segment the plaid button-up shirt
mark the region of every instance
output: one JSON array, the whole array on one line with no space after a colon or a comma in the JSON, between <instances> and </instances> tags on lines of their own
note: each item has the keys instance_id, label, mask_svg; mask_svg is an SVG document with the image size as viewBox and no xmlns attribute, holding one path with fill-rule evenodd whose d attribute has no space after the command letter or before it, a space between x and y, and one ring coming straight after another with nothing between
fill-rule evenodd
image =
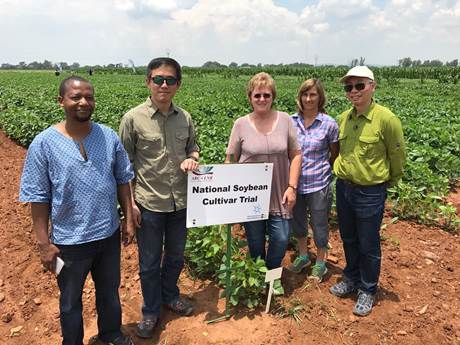
<instances>
[{"instance_id":1,"label":"plaid button-up shirt","mask_svg":"<svg viewBox=\"0 0 460 345\"><path fill-rule=\"evenodd\" d=\"M327 114L319 113L312 124L306 129L304 125L302 116L297 113L291 117L297 130L298 140L302 150L302 168L299 180L297 193L304 194L315 192L324 188L331 182L332 176L332 170L329 161L330 152L329 151L329 145L338 141L338 126L335 120Z\"/></svg>"}]
</instances>

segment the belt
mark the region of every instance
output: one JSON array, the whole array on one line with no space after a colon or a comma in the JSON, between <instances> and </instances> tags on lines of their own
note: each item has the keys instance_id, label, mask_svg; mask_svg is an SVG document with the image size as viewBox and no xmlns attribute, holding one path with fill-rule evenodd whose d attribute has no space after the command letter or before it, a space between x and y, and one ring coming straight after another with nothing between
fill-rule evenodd
<instances>
[{"instance_id":1,"label":"belt","mask_svg":"<svg viewBox=\"0 0 460 345\"><path fill-rule=\"evenodd\" d=\"M338 179L341 181L348 187L353 188L362 188L371 187L382 186L387 184L387 182L383 182L378 184L370 185L363 185L357 184L351 181L342 179Z\"/></svg>"}]
</instances>

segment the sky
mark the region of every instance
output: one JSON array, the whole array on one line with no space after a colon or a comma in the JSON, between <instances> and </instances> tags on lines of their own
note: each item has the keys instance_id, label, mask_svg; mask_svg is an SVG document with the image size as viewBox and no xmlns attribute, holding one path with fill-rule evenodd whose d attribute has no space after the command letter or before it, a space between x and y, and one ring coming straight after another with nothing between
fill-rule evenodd
<instances>
[{"instance_id":1,"label":"sky","mask_svg":"<svg viewBox=\"0 0 460 345\"><path fill-rule=\"evenodd\" d=\"M227 65L231 63L272 64L301 62L319 65L326 64L349 64L353 59L363 57L368 65L397 65L399 59L406 57L423 60L439 59L444 62L460 58L460 0L204 0L0 0L0 64L50 60L56 62L78 63L85 65L127 64L131 58L137 66L145 65L154 57L171 56L185 66L201 66L207 61L215 61Z\"/></svg>"}]
</instances>

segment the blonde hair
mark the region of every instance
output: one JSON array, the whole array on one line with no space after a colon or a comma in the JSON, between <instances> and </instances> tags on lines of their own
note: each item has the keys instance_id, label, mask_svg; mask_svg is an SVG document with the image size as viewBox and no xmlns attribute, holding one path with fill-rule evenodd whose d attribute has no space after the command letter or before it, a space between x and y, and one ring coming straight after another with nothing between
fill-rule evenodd
<instances>
[{"instance_id":1,"label":"blonde hair","mask_svg":"<svg viewBox=\"0 0 460 345\"><path fill-rule=\"evenodd\" d=\"M272 100L274 101L276 97L276 89L275 82L271 75L265 72L261 72L256 74L249 80L247 88L247 94L248 98L250 98L253 91L257 88L259 88L266 87L270 89L272 94Z\"/></svg>"},{"instance_id":2,"label":"blonde hair","mask_svg":"<svg viewBox=\"0 0 460 345\"><path fill-rule=\"evenodd\" d=\"M324 88L320 80L312 78L304 81L301 85L298 91L296 101L298 114L303 112L303 107L302 103L301 98L304 93L308 91L312 88L315 87L319 96L318 111L325 114L326 95L325 94Z\"/></svg>"}]
</instances>

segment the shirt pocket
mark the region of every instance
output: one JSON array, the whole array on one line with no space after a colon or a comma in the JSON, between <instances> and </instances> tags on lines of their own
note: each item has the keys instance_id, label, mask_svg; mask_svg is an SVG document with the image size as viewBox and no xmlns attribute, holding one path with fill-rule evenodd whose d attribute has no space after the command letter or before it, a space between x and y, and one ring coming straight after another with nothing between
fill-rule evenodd
<instances>
[{"instance_id":1,"label":"shirt pocket","mask_svg":"<svg viewBox=\"0 0 460 345\"><path fill-rule=\"evenodd\" d=\"M179 128L176 132L175 138L176 137L175 143L176 141L176 151L179 157L186 154L186 148L189 137L189 133L188 128Z\"/></svg>"},{"instance_id":2,"label":"shirt pocket","mask_svg":"<svg viewBox=\"0 0 460 345\"><path fill-rule=\"evenodd\" d=\"M379 153L379 143L380 139L378 135L375 135L371 136L360 136L359 138L358 153L359 156L367 158L371 158L378 157Z\"/></svg>"},{"instance_id":3,"label":"shirt pocket","mask_svg":"<svg viewBox=\"0 0 460 345\"><path fill-rule=\"evenodd\" d=\"M138 141L136 145L136 150L142 154L140 155L143 155L149 157L156 158L160 156L163 150L162 149L162 140L161 136L155 135L151 135L153 136L147 136L139 137Z\"/></svg>"},{"instance_id":4,"label":"shirt pocket","mask_svg":"<svg viewBox=\"0 0 460 345\"><path fill-rule=\"evenodd\" d=\"M327 149L327 140L324 134L315 134L317 135L313 135L309 138L306 138L306 150L311 151L317 152L321 152Z\"/></svg>"}]
</instances>

